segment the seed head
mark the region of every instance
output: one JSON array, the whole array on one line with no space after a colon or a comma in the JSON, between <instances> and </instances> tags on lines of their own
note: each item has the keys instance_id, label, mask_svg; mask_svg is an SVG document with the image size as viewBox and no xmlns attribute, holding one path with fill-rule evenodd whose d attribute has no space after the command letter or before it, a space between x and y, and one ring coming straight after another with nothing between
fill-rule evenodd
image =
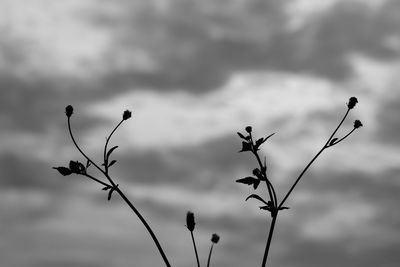
<instances>
[{"instance_id":1,"label":"seed head","mask_svg":"<svg viewBox=\"0 0 400 267\"><path fill-rule=\"evenodd\" d=\"M195 222L194 213L190 211L187 212L186 221L186 226L188 229L188 230L192 232L194 230L195 226Z\"/></svg>"},{"instance_id":2,"label":"seed head","mask_svg":"<svg viewBox=\"0 0 400 267\"><path fill-rule=\"evenodd\" d=\"M130 112L132 111L126 110L125 110L123 114L123 120L126 120L130 118L132 113Z\"/></svg>"},{"instance_id":3,"label":"seed head","mask_svg":"<svg viewBox=\"0 0 400 267\"><path fill-rule=\"evenodd\" d=\"M216 244L217 243L219 242L220 236L218 234L214 233L211 238L212 243Z\"/></svg>"},{"instance_id":4,"label":"seed head","mask_svg":"<svg viewBox=\"0 0 400 267\"><path fill-rule=\"evenodd\" d=\"M352 97L349 99L349 103L348 101L347 105L349 109L353 109L358 102L357 98L356 97Z\"/></svg>"},{"instance_id":5,"label":"seed head","mask_svg":"<svg viewBox=\"0 0 400 267\"><path fill-rule=\"evenodd\" d=\"M354 128L359 128L363 126L362 122L359 120L355 120L354 123Z\"/></svg>"},{"instance_id":6,"label":"seed head","mask_svg":"<svg viewBox=\"0 0 400 267\"><path fill-rule=\"evenodd\" d=\"M73 107L70 105L69 105L65 108L65 112L67 116L67 117L71 117L71 116L73 113Z\"/></svg>"}]
</instances>

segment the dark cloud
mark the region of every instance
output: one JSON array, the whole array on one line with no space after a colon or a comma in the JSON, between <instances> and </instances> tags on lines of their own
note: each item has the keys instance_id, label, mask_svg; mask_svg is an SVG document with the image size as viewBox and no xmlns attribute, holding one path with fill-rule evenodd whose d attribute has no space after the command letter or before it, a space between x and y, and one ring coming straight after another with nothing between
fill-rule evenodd
<instances>
[{"instance_id":1,"label":"dark cloud","mask_svg":"<svg viewBox=\"0 0 400 267\"><path fill-rule=\"evenodd\" d=\"M121 70L109 63L110 72L104 76L103 82L106 87L128 88L138 86L160 89L186 89L196 93L215 88L223 84L233 72L243 70L278 70L302 73L309 73L331 79L345 79L353 73L348 61L348 56L353 53L365 54L371 57L388 60L398 57L398 53L386 45L384 40L390 37L399 35L398 29L399 23L394 14L400 7L393 2L376 11L371 11L363 3L339 3L329 11L308 21L304 27L297 31L286 30L289 19L284 13L285 4L275 1L250 1L245 3L239 12L232 12L230 4L210 7L211 4L178 3L162 14L155 6L148 5L131 8L125 1L120 3L125 11L117 17L106 13L94 16L94 23L115 32L115 42L107 57L109 62L124 55L140 50L149 54L157 66L155 70L147 72L129 68Z\"/></svg>"}]
</instances>

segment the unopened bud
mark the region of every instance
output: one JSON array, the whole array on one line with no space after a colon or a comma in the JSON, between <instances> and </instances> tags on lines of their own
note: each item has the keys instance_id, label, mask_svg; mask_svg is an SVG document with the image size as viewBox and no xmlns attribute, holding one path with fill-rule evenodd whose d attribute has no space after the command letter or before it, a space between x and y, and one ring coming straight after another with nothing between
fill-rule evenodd
<instances>
[{"instance_id":1,"label":"unopened bud","mask_svg":"<svg viewBox=\"0 0 400 267\"><path fill-rule=\"evenodd\" d=\"M363 126L362 122L359 120L355 120L354 123L354 128L359 128Z\"/></svg>"},{"instance_id":2,"label":"unopened bud","mask_svg":"<svg viewBox=\"0 0 400 267\"><path fill-rule=\"evenodd\" d=\"M71 116L73 113L73 107L70 105L69 105L65 108L65 112L67 116L67 117L71 117Z\"/></svg>"},{"instance_id":3,"label":"unopened bud","mask_svg":"<svg viewBox=\"0 0 400 267\"><path fill-rule=\"evenodd\" d=\"M358 102L357 98L356 97L352 97L349 99L349 103L348 101L347 105L349 109L353 109Z\"/></svg>"},{"instance_id":4,"label":"unopened bud","mask_svg":"<svg viewBox=\"0 0 400 267\"><path fill-rule=\"evenodd\" d=\"M190 211L187 212L186 221L186 226L188 229L188 230L192 232L194 230L195 226L195 222L194 213Z\"/></svg>"},{"instance_id":5,"label":"unopened bud","mask_svg":"<svg viewBox=\"0 0 400 267\"><path fill-rule=\"evenodd\" d=\"M214 233L211 238L212 243L216 244L217 243L219 242L220 236L218 234Z\"/></svg>"},{"instance_id":6,"label":"unopened bud","mask_svg":"<svg viewBox=\"0 0 400 267\"><path fill-rule=\"evenodd\" d=\"M126 120L130 118L132 113L130 112L132 111L126 110L125 110L123 114L123 120Z\"/></svg>"}]
</instances>

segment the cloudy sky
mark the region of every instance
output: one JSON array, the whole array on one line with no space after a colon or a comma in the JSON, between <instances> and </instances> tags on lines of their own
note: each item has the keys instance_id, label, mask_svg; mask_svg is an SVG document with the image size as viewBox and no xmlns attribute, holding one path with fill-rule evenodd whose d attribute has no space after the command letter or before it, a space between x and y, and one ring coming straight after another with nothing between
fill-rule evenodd
<instances>
[{"instance_id":1,"label":"cloudy sky","mask_svg":"<svg viewBox=\"0 0 400 267\"><path fill-rule=\"evenodd\" d=\"M50 167L68 165L69 159L84 161L68 137L64 107L70 103L75 109L72 122L77 141L99 163L105 138L120 119L124 109L132 110L134 116L119 129L111 143L119 146L112 156L119 161L111 169L112 176L147 219L159 238L172 265L178 267L196 266L189 231L184 227L186 211L194 211L197 223L195 233L202 264L206 261L212 233L219 233L221 240L214 249L212 267L261 266L270 215L259 211L256 201L244 202L253 189L234 181L250 174L257 162L250 155L238 152L241 147L237 132L252 124L256 137L276 133L264 146L262 153L267 156L270 177L281 200L303 168L324 143L345 112L349 97L356 96L359 102L339 132L339 138L351 130L354 119L360 119L364 126L339 145L324 152L304 178L286 204L292 208L280 213L269 257L270 266L293 267L343 266L394 267L400 262L400 136L400 18L400 0L201 0L66 0L0 0L0 256L3 267L150 267L164 265L145 228L117 195L108 203L106 194L98 184L79 176L62 177ZM266 189L261 187L256 192L265 196Z\"/></svg>"}]
</instances>

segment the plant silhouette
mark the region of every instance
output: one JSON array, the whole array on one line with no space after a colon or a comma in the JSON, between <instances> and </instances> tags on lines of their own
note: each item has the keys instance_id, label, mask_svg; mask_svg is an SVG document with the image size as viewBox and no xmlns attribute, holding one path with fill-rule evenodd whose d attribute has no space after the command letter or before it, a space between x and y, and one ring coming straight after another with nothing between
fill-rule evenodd
<instances>
[{"instance_id":1,"label":"plant silhouette","mask_svg":"<svg viewBox=\"0 0 400 267\"><path fill-rule=\"evenodd\" d=\"M351 97L347 104L347 111L338 125L322 147L300 173L282 200L278 201L275 188L267 175L267 167L266 156L261 161L260 148L273 134L256 139L253 135L253 128L250 126L245 127L245 134L238 132L238 136L242 139L242 149L238 152L250 152L256 159L258 166L252 171L252 175L237 180L235 182L251 186L255 190L259 189L260 184L265 182L268 193L266 199L257 194L251 194L245 200L253 199L262 203L261 210L269 212L272 219L269 228L265 249L261 266L265 267L267 260L276 223L279 212L288 208L284 204L302 177L322 152L338 144L348 137L357 129L363 126L360 120L354 120L353 129L341 138L335 136L337 132L342 125L349 113L355 106L358 102L357 97ZM172 267L160 243L151 227L139 211L123 192L119 186L109 174L110 167L114 166L117 161L111 158L112 153L119 147L115 146L109 149L108 146L111 138L118 128L127 120L131 118L132 114L129 110L124 111L121 119L108 136L105 143L103 153L103 162L99 164L93 161L81 148L76 141L73 134L71 124L71 118L75 110L69 104L65 109L65 113L67 118L68 131L73 143L77 149L85 159L86 163L84 164L79 161L70 161L68 167L62 166L54 167L61 175L66 176L73 174L80 175L90 179L96 182L102 186L102 190L107 192L107 199L110 201L114 193L118 194L130 208L143 224L150 235L160 254L166 266ZM197 264L197 267L201 267L200 261L194 236L195 224L195 217L193 212L188 211L186 218L186 226L191 235L193 245ZM206 266L209 267L212 253L214 245L218 243L220 239L218 234L211 235L211 244ZM100 179L89 173L91 165L95 167L104 177Z\"/></svg>"},{"instance_id":2,"label":"plant silhouette","mask_svg":"<svg viewBox=\"0 0 400 267\"><path fill-rule=\"evenodd\" d=\"M249 152L253 154L259 166L252 171L253 176L246 177L236 180L237 183L240 183L253 186L254 190L256 190L261 182L265 182L268 192L268 201L256 194L252 194L246 198L246 201L250 199L255 199L261 202L263 204L258 208L269 212L272 218L268 234L266 245L262 262L262 267L266 266L267 259L278 214L282 210L290 208L283 206L286 201L300 180L309 168L321 154L325 150L338 144L348 137L357 129L363 126L360 120L355 120L354 123L353 129L349 131L346 135L340 138L335 136L337 132L342 125L351 110L355 107L358 102L357 97L351 97L347 104L347 110L342 119L330 136L326 142L301 172L281 201L279 202L277 198L275 189L267 175L267 168L266 157L262 162L259 152L260 146L275 134L270 134L269 136L256 139L253 137L251 125L245 128L246 133L245 135L239 132L237 134L242 140L242 149L238 152Z\"/></svg>"},{"instance_id":3,"label":"plant silhouette","mask_svg":"<svg viewBox=\"0 0 400 267\"><path fill-rule=\"evenodd\" d=\"M120 196L131 209L143 224L150 235L158 250L166 266L171 267L171 265L160 243L151 227L140 212L126 196L112 178L109 173L109 168L113 166L117 161L115 160L110 160L111 155L119 146L114 146L108 150L108 145L111 138L117 129L121 126L123 122L131 118L132 112L128 110L124 111L120 122L113 129L106 139L103 154L103 163L100 165L96 163L90 158L87 155L77 143L73 134L71 124L71 118L74 112L73 106L69 105L65 109L65 113L67 117L67 122L69 134L75 146L85 159L87 164L84 164L78 161L70 160L68 167L62 166L54 167L61 175L66 176L73 174L80 175L90 179L102 185L102 190L108 192L107 196L107 200L110 201L114 192L120 195ZM200 263L194 236L195 222L194 213L189 211L187 214L186 225L191 234L195 252L198 267L200 267ZM105 181L95 177L89 173L89 167L93 165L104 176ZM211 238L212 244L217 243L219 239L215 233ZM211 255L211 250L208 260L208 266L209 266ZM211 248L212 251L213 244Z\"/></svg>"}]
</instances>

